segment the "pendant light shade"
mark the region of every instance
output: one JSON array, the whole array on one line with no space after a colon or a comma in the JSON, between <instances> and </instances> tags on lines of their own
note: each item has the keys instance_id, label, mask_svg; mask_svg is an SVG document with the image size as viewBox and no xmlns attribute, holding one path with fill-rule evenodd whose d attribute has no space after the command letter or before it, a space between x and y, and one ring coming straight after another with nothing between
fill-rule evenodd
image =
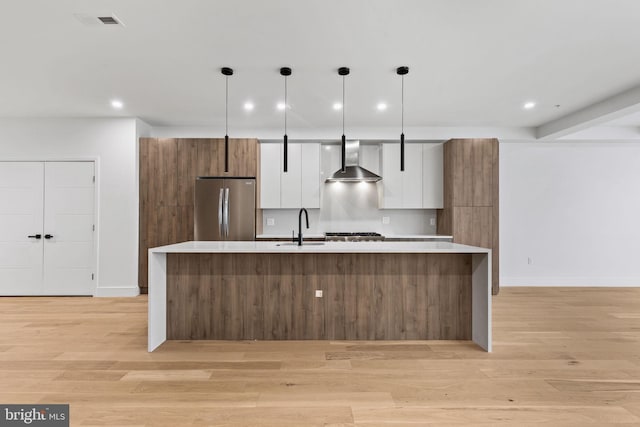
<instances>
[{"instance_id":1,"label":"pendant light shade","mask_svg":"<svg viewBox=\"0 0 640 427\"><path fill-rule=\"evenodd\" d=\"M404 76L409 73L409 68L406 66L402 66L397 68L397 74L401 76L401 124L400 147L400 170L403 171L405 170L405 146L404 123Z\"/></svg>"},{"instance_id":2,"label":"pendant light shade","mask_svg":"<svg viewBox=\"0 0 640 427\"><path fill-rule=\"evenodd\" d=\"M346 147L345 124L345 108L346 110L345 101L345 76L350 75L350 69L347 67L341 67L338 69L338 73L342 78L342 126L341 149L341 170L343 173L346 172L346 164L345 160L346 156Z\"/></svg>"},{"instance_id":3,"label":"pendant light shade","mask_svg":"<svg viewBox=\"0 0 640 427\"><path fill-rule=\"evenodd\" d=\"M284 125L283 148L283 171L288 173L288 146L287 123L287 111L288 107L287 100L287 77L292 74L291 68L287 67L280 68L280 73L284 78Z\"/></svg>"},{"instance_id":4,"label":"pendant light shade","mask_svg":"<svg viewBox=\"0 0 640 427\"><path fill-rule=\"evenodd\" d=\"M225 144L224 171L227 172L229 171L229 158L228 154L229 150L228 124L228 78L233 75L233 69L228 67L221 68L221 72L225 77Z\"/></svg>"}]
</instances>

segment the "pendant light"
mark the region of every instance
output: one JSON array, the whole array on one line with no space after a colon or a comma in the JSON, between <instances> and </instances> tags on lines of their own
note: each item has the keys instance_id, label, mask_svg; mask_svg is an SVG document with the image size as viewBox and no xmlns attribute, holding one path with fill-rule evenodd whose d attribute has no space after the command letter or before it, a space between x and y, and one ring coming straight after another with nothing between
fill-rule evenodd
<instances>
[{"instance_id":1,"label":"pendant light","mask_svg":"<svg viewBox=\"0 0 640 427\"><path fill-rule=\"evenodd\" d=\"M288 107L287 98L287 77L292 74L291 68L287 67L280 68L280 73L284 78L284 125L283 148L283 170L285 173L288 172L288 146L287 123L287 111Z\"/></svg>"},{"instance_id":2,"label":"pendant light","mask_svg":"<svg viewBox=\"0 0 640 427\"><path fill-rule=\"evenodd\" d=\"M400 148L400 170L403 171L405 170L405 154L404 117L404 76L409 73L409 68L406 66L402 66L397 68L397 74L401 76L401 125Z\"/></svg>"},{"instance_id":3,"label":"pendant light","mask_svg":"<svg viewBox=\"0 0 640 427\"><path fill-rule=\"evenodd\" d=\"M225 144L224 148L225 150L224 167L224 171L227 172L229 171L229 154L228 156L229 148L228 125L228 78L233 75L233 69L228 67L222 67L221 72L225 77Z\"/></svg>"},{"instance_id":4,"label":"pendant light","mask_svg":"<svg viewBox=\"0 0 640 427\"><path fill-rule=\"evenodd\" d=\"M341 67L338 69L338 73L342 78L342 119L341 158L341 170L343 173L346 172L346 162L345 164L346 151L345 123L345 76L349 75L350 71L349 67Z\"/></svg>"}]
</instances>

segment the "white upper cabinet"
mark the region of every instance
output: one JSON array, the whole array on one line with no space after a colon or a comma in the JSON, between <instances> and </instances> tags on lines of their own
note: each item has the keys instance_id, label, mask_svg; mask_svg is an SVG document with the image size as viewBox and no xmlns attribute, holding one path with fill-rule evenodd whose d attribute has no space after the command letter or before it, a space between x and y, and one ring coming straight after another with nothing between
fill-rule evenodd
<instances>
[{"instance_id":1,"label":"white upper cabinet","mask_svg":"<svg viewBox=\"0 0 640 427\"><path fill-rule=\"evenodd\" d=\"M283 143L260 143L260 208L265 209L297 209L302 207L309 208L320 208L320 143L288 143L288 172L283 173Z\"/></svg>"},{"instance_id":2,"label":"white upper cabinet","mask_svg":"<svg viewBox=\"0 0 640 427\"><path fill-rule=\"evenodd\" d=\"M444 157L443 155L444 143L424 143L422 152L423 174L422 200L423 208L428 209L443 209L443 167Z\"/></svg>"},{"instance_id":3,"label":"white upper cabinet","mask_svg":"<svg viewBox=\"0 0 640 427\"><path fill-rule=\"evenodd\" d=\"M282 165L280 172L280 207L293 209L302 207L301 196L302 192L301 173L303 168L301 164L301 143L288 143L288 171L284 174ZM284 165L284 144L274 144L280 147L281 157L281 164Z\"/></svg>"},{"instance_id":4,"label":"white upper cabinet","mask_svg":"<svg viewBox=\"0 0 640 427\"><path fill-rule=\"evenodd\" d=\"M405 144L405 171L399 173L402 174L403 194L403 208L414 209L419 209L423 207L422 199L423 195L423 176L422 153L422 148L423 144L416 143L414 144ZM400 168L398 163L397 167Z\"/></svg>"},{"instance_id":5,"label":"white upper cabinet","mask_svg":"<svg viewBox=\"0 0 640 427\"><path fill-rule=\"evenodd\" d=\"M301 197L301 207L310 208L320 208L320 192L322 184L320 174L320 143L305 143L301 145Z\"/></svg>"},{"instance_id":6,"label":"white upper cabinet","mask_svg":"<svg viewBox=\"0 0 640 427\"><path fill-rule=\"evenodd\" d=\"M260 208L265 209L276 208L280 208L281 201L280 190L281 186L280 181L280 176L282 169L282 165L281 144L271 143L262 143L259 145L260 153Z\"/></svg>"},{"instance_id":7,"label":"white upper cabinet","mask_svg":"<svg viewBox=\"0 0 640 427\"><path fill-rule=\"evenodd\" d=\"M383 143L381 152L380 165L382 180L378 185L381 191L379 193L379 207L383 209L403 208L403 196L402 192L403 182L403 178L400 171L400 145L392 143Z\"/></svg>"},{"instance_id":8,"label":"white upper cabinet","mask_svg":"<svg viewBox=\"0 0 640 427\"><path fill-rule=\"evenodd\" d=\"M423 190L422 186L423 178L422 155L422 144L418 143L405 143L405 171L400 171L400 143L382 143L381 169L382 177L379 204L380 208L385 209L421 209L423 206L422 200L423 196Z\"/></svg>"},{"instance_id":9,"label":"white upper cabinet","mask_svg":"<svg viewBox=\"0 0 640 427\"><path fill-rule=\"evenodd\" d=\"M431 209L442 208L443 180L443 143L405 143L405 170L400 172L400 143L382 143L381 159L380 163L382 180L379 184L379 205L381 209Z\"/></svg>"}]
</instances>

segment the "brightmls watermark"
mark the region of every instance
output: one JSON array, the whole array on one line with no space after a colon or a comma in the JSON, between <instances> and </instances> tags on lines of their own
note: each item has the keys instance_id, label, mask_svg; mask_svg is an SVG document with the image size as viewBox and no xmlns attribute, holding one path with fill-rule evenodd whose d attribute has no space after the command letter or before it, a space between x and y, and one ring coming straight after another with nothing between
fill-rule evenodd
<instances>
[{"instance_id":1,"label":"brightmls watermark","mask_svg":"<svg viewBox=\"0 0 640 427\"><path fill-rule=\"evenodd\" d=\"M28 426L49 427L69 427L69 404L41 405L15 405L0 405L0 427Z\"/></svg>"}]
</instances>

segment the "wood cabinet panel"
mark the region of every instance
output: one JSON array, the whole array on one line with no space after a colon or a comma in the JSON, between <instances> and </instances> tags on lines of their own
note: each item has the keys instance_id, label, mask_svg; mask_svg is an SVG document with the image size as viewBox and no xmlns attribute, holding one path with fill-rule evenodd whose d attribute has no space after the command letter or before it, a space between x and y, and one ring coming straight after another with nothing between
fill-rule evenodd
<instances>
[{"instance_id":1,"label":"wood cabinet panel","mask_svg":"<svg viewBox=\"0 0 640 427\"><path fill-rule=\"evenodd\" d=\"M178 139L177 177L178 181L178 187L177 204L180 206L191 206L194 202L194 193L195 177L198 176L197 171L193 166L198 164L197 144L199 140L195 139Z\"/></svg>"},{"instance_id":2,"label":"wood cabinet panel","mask_svg":"<svg viewBox=\"0 0 640 427\"><path fill-rule=\"evenodd\" d=\"M222 140L222 154L218 153L217 159L222 161L221 175L230 176L257 177L257 139L230 139L229 144L229 171L224 174L224 140Z\"/></svg>"},{"instance_id":3,"label":"wood cabinet panel","mask_svg":"<svg viewBox=\"0 0 640 427\"><path fill-rule=\"evenodd\" d=\"M200 140L196 141L196 148L197 154L196 163L191 165L195 166L194 170L197 171L196 176L222 176L225 174L224 169L224 139L211 139L209 140ZM229 157L230 171L231 169L232 148L233 146L232 141L229 141Z\"/></svg>"},{"instance_id":4,"label":"wood cabinet panel","mask_svg":"<svg viewBox=\"0 0 640 427\"><path fill-rule=\"evenodd\" d=\"M452 192L452 206L473 206L473 192L474 188L473 179L474 181L473 173L472 148L473 140L466 141L464 140L452 140L447 143L451 146L450 154L452 157L452 170L451 177L453 181L451 190Z\"/></svg>"},{"instance_id":5,"label":"wood cabinet panel","mask_svg":"<svg viewBox=\"0 0 640 427\"><path fill-rule=\"evenodd\" d=\"M177 196L178 182L177 176L175 172L177 159L177 140L173 139L145 139L147 154L146 159L147 163L143 165L146 173L145 174L144 184L148 187L148 191L146 192L148 205L153 206L170 206L175 205L175 201Z\"/></svg>"},{"instance_id":6,"label":"wood cabinet panel","mask_svg":"<svg viewBox=\"0 0 640 427\"><path fill-rule=\"evenodd\" d=\"M266 340L337 339L471 339L471 255L465 254L169 254L167 260L167 339L262 339ZM323 298L315 298L315 290L323 290Z\"/></svg>"},{"instance_id":7,"label":"wood cabinet panel","mask_svg":"<svg viewBox=\"0 0 640 427\"><path fill-rule=\"evenodd\" d=\"M142 292L146 293L147 277L148 248L185 241L193 240L194 187L196 176L256 176L257 162L257 139L230 139L230 173L224 173L224 139L191 138L175 139L141 138L139 142L140 155L139 202L139 227L138 280Z\"/></svg>"},{"instance_id":8,"label":"wood cabinet panel","mask_svg":"<svg viewBox=\"0 0 640 427\"><path fill-rule=\"evenodd\" d=\"M488 248L491 248L493 244L493 211L492 207L453 207L453 235L458 237L453 239L459 243Z\"/></svg>"},{"instance_id":9,"label":"wood cabinet panel","mask_svg":"<svg viewBox=\"0 0 640 427\"><path fill-rule=\"evenodd\" d=\"M493 206L493 192L492 188L493 182L493 146L495 145L492 140L483 139L481 140L473 140L472 145L472 169L473 183L472 202L471 206Z\"/></svg>"},{"instance_id":10,"label":"wood cabinet panel","mask_svg":"<svg viewBox=\"0 0 640 427\"><path fill-rule=\"evenodd\" d=\"M445 208L437 211L437 234L442 235L448 235L453 236L453 208Z\"/></svg>"},{"instance_id":11,"label":"wood cabinet panel","mask_svg":"<svg viewBox=\"0 0 640 427\"><path fill-rule=\"evenodd\" d=\"M445 167L446 172L445 187L449 193L445 206L493 206L494 161L495 151L494 147L498 145L496 139L455 139L446 142Z\"/></svg>"},{"instance_id":12,"label":"wood cabinet panel","mask_svg":"<svg viewBox=\"0 0 640 427\"><path fill-rule=\"evenodd\" d=\"M492 199L493 203L492 208L493 215L492 216L492 235L493 239L492 244L492 294L499 294L499 261L500 257L499 232L499 149L499 144L496 139L495 144L492 144L492 181L491 185L492 189Z\"/></svg>"},{"instance_id":13,"label":"wood cabinet panel","mask_svg":"<svg viewBox=\"0 0 640 427\"><path fill-rule=\"evenodd\" d=\"M438 234L452 234L454 242L492 248L492 286L494 295L499 292L499 144L497 139L451 139L444 144L444 208L438 212Z\"/></svg>"}]
</instances>

